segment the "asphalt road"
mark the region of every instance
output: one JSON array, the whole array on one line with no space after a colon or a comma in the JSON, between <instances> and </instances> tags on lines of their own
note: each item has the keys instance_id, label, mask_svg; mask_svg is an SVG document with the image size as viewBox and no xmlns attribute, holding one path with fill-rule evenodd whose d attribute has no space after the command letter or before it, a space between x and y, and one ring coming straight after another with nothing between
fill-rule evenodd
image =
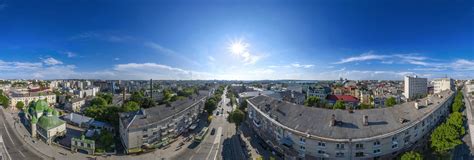
<instances>
[{"instance_id":1,"label":"asphalt road","mask_svg":"<svg viewBox=\"0 0 474 160\"><path fill-rule=\"evenodd\" d=\"M228 113L226 112L230 112L234 109L230 106L226 106L229 100L226 96L227 89L226 88L222 97L222 101L218 104L219 106L214 113L212 122L209 126L209 131L207 135L201 143L193 143L186 147L184 152L171 159L188 160L200 160L204 159L209 160L238 160L245 159L243 153L236 131L235 125L228 122L227 119ZM215 134L213 135L210 134L213 127L215 130ZM219 112L219 115L216 115L216 112Z\"/></svg>"},{"instance_id":2,"label":"asphalt road","mask_svg":"<svg viewBox=\"0 0 474 160\"><path fill-rule=\"evenodd\" d=\"M15 135L16 133L6 122L6 121L3 109L0 109L0 134L2 135L3 139L3 143L4 143L9 154L12 160L32 159L37 160L35 159L40 159L42 158L33 153L27 148L26 144Z\"/></svg>"}]
</instances>

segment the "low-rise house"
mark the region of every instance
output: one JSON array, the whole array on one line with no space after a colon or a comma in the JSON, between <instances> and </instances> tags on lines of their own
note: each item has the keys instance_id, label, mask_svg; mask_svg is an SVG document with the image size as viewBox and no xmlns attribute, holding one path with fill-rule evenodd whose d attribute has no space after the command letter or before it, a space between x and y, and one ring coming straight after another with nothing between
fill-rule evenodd
<instances>
[{"instance_id":1,"label":"low-rise house","mask_svg":"<svg viewBox=\"0 0 474 160\"><path fill-rule=\"evenodd\" d=\"M312 87L313 86L308 87L307 92L306 90L307 97L314 96L319 98L320 99L326 99L327 95L329 95L331 93L331 89L329 87L325 87L320 85L319 85Z\"/></svg>"},{"instance_id":2,"label":"low-rise house","mask_svg":"<svg viewBox=\"0 0 474 160\"><path fill-rule=\"evenodd\" d=\"M62 116L62 120L63 119L68 123L81 127L85 128L89 126L89 122L90 123L95 119L86 116L74 113L70 113L72 114L69 114Z\"/></svg>"},{"instance_id":3,"label":"low-rise house","mask_svg":"<svg viewBox=\"0 0 474 160\"><path fill-rule=\"evenodd\" d=\"M70 101L65 104L64 108L67 110L74 112L81 112L86 103L85 99L83 98L74 98L76 99L71 99Z\"/></svg>"},{"instance_id":4,"label":"low-rise house","mask_svg":"<svg viewBox=\"0 0 474 160\"><path fill-rule=\"evenodd\" d=\"M355 97L350 95L329 95L327 99L329 104L333 105L338 101L343 101L346 106L347 109L347 107L352 108L358 106L359 102L358 98Z\"/></svg>"}]
</instances>

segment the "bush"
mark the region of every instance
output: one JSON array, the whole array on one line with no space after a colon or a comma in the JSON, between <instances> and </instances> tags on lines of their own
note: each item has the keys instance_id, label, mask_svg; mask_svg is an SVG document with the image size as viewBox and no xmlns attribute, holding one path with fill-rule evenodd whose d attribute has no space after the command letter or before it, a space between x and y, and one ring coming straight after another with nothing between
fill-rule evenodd
<instances>
[{"instance_id":1,"label":"bush","mask_svg":"<svg viewBox=\"0 0 474 160\"><path fill-rule=\"evenodd\" d=\"M423 156L419 153L418 152L410 151L411 152L407 152L402 155L401 160L423 160Z\"/></svg>"}]
</instances>

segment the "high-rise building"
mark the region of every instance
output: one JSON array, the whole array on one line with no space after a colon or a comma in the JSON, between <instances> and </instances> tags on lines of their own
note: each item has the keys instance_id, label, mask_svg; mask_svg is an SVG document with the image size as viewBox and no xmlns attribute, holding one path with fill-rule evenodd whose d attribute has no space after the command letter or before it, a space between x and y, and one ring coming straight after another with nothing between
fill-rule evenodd
<instances>
[{"instance_id":1,"label":"high-rise building","mask_svg":"<svg viewBox=\"0 0 474 160\"><path fill-rule=\"evenodd\" d=\"M455 89L455 84L453 79L449 78L441 78L433 80L434 92L435 93L440 93L441 91L448 90L454 91Z\"/></svg>"},{"instance_id":2,"label":"high-rise building","mask_svg":"<svg viewBox=\"0 0 474 160\"><path fill-rule=\"evenodd\" d=\"M420 78L416 76L405 76L404 81L404 95L409 101L409 99L413 99L420 98L426 96L427 92L427 78Z\"/></svg>"}]
</instances>

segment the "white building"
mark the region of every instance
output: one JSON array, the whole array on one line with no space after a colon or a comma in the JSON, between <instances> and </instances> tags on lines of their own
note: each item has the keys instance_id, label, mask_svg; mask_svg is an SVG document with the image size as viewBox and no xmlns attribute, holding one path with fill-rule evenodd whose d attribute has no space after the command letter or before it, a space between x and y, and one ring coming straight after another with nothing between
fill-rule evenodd
<instances>
[{"instance_id":1,"label":"white building","mask_svg":"<svg viewBox=\"0 0 474 160\"><path fill-rule=\"evenodd\" d=\"M474 92L474 81L470 80L466 82L467 93L468 91L469 93Z\"/></svg>"},{"instance_id":2,"label":"white building","mask_svg":"<svg viewBox=\"0 0 474 160\"><path fill-rule=\"evenodd\" d=\"M406 99L413 99L420 98L426 96L427 92L427 78L420 78L416 76L413 77L409 76L405 76L404 81L404 95Z\"/></svg>"},{"instance_id":3,"label":"white building","mask_svg":"<svg viewBox=\"0 0 474 160\"><path fill-rule=\"evenodd\" d=\"M66 102L65 108L71 111L76 112L80 112L83 106L84 108L85 104L85 99L81 98L79 99L74 99L67 103Z\"/></svg>"},{"instance_id":4,"label":"white building","mask_svg":"<svg viewBox=\"0 0 474 160\"><path fill-rule=\"evenodd\" d=\"M438 78L440 79L436 79L432 81L434 88L434 93L440 93L441 91L448 90L455 91L455 84L453 79L449 78Z\"/></svg>"}]
</instances>

